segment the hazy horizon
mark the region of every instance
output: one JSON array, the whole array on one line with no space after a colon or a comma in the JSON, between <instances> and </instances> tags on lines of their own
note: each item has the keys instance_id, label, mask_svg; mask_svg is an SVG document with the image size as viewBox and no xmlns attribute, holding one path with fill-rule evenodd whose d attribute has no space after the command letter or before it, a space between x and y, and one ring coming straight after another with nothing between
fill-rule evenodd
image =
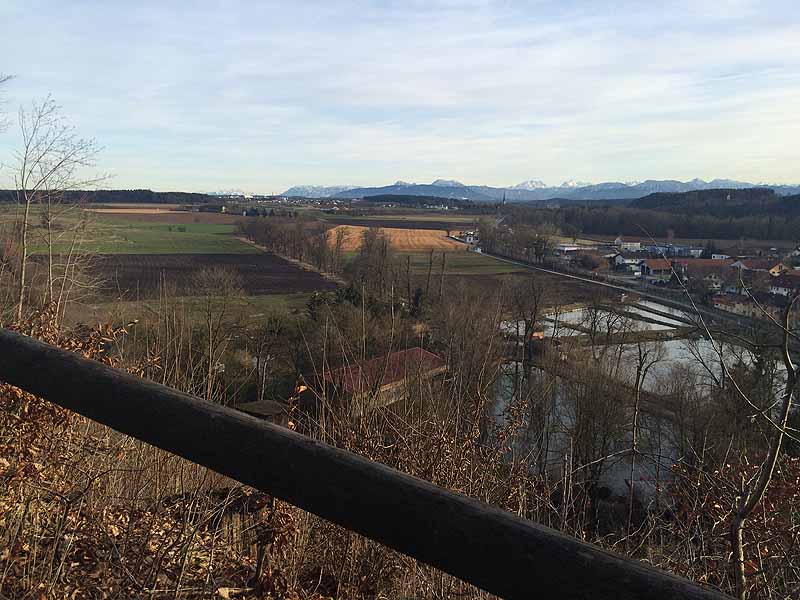
<instances>
[{"instance_id":1,"label":"hazy horizon","mask_svg":"<svg viewBox=\"0 0 800 600\"><path fill-rule=\"evenodd\" d=\"M95 138L104 149L97 169L115 176L105 187L208 192L229 189L275 194L295 185L386 185L398 180L426 183L441 178L505 188L533 178L554 185L569 179L592 182L661 179L725 178L758 183L797 183L796 166L800 161L800 5L795 2L672 2L664 6L636 3L577 2L501 3L490 2L310 3L289 6L269 3L159 3L148 1L125 7L98 2L10 1L0 7L0 19L13 25L0 40L0 49L7 58L0 72L16 76L2 91L11 127L0 135L0 179L8 181L11 152L19 145L15 109L51 94L81 135Z\"/></svg>"}]
</instances>

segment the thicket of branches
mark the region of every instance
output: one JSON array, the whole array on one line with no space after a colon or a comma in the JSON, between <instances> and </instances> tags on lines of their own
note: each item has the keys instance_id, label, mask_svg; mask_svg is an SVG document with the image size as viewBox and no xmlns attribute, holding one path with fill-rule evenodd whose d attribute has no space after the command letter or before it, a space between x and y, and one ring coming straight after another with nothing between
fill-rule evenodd
<instances>
[{"instance_id":1,"label":"thicket of branches","mask_svg":"<svg viewBox=\"0 0 800 600\"><path fill-rule=\"evenodd\" d=\"M347 407L318 387L318 408L306 414L292 413L292 420L308 434L579 537L726 590L736 591L737 564L731 553L731 528L741 512L742 482L754 489L776 428L756 413L776 403L771 390L781 383L778 355L765 353L755 362L732 357L726 378L677 370L661 376L660 389L672 399L676 424L652 415L642 384L652 367L664 360L657 343L635 344L635 328L624 318L592 305L581 325L595 341L592 352L562 346L541 359L560 364L566 354L582 379L573 381L502 361L509 339L500 333L502 321L518 322L519 337L524 340L543 316L542 293L534 278L482 297L465 287L430 304L424 322L383 302L339 294L295 317L273 315L255 327L239 322L216 293L225 286L235 295L238 284L222 273L207 273L199 283L213 291L202 319L186 314L165 289L155 317L124 327L69 335L43 313L16 325L27 333L215 401L229 403L265 397L287 397L297 380L313 384L321 371L419 343L447 359L449 371L444 381L410 383L406 402L353 419ZM45 591L56 596L100 588L134 596L310 597L483 596L473 588L303 512L75 416L6 386L2 390L3 521L2 592L16 598ZM800 464L782 448L776 456L771 480L743 526L745 590L752 597L792 597L799 580L797 488ZM654 496L645 495L633 476L628 492L608 489L602 477L611 470L658 463L666 445L678 447L681 459L674 471L665 465ZM612 336L630 336L633 351L602 343ZM498 385L508 388L498 404Z\"/></svg>"}]
</instances>

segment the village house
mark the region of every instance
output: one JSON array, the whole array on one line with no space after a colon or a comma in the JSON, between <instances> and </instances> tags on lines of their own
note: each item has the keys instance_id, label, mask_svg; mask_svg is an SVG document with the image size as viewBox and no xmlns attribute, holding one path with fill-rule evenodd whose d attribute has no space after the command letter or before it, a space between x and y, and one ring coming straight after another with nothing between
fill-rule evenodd
<instances>
[{"instance_id":1,"label":"village house","mask_svg":"<svg viewBox=\"0 0 800 600\"><path fill-rule=\"evenodd\" d=\"M789 296L798 291L800 291L800 271L788 270L780 275L772 279L770 283L770 293L783 296Z\"/></svg>"},{"instance_id":2,"label":"village house","mask_svg":"<svg viewBox=\"0 0 800 600\"><path fill-rule=\"evenodd\" d=\"M755 293L753 297L747 296L722 294L714 296L712 303L715 308L743 316L758 319L773 319L780 323L782 319L787 301L765 293ZM799 321L796 313L790 322L790 326L795 327Z\"/></svg>"},{"instance_id":3,"label":"village house","mask_svg":"<svg viewBox=\"0 0 800 600\"><path fill-rule=\"evenodd\" d=\"M353 416L361 416L370 410L386 406L408 399L410 390L417 386L429 384L436 378L446 372L446 363L442 358L420 347L406 349L324 373L324 383L332 395L348 404L350 412Z\"/></svg>"},{"instance_id":4,"label":"village house","mask_svg":"<svg viewBox=\"0 0 800 600\"><path fill-rule=\"evenodd\" d=\"M555 248L556 252L562 254L573 253L577 252L582 249L580 246L574 244L562 243L558 243Z\"/></svg>"},{"instance_id":5,"label":"village house","mask_svg":"<svg viewBox=\"0 0 800 600\"><path fill-rule=\"evenodd\" d=\"M684 281L691 281L700 279L705 282L709 290L714 291L721 290L726 278L729 278L729 272L728 267L732 264L732 260L714 259L689 258L678 261L684 272Z\"/></svg>"},{"instance_id":6,"label":"village house","mask_svg":"<svg viewBox=\"0 0 800 600\"><path fill-rule=\"evenodd\" d=\"M470 245L478 243L478 235L476 231L469 230L471 231L465 231L459 232L458 239Z\"/></svg>"},{"instance_id":7,"label":"village house","mask_svg":"<svg viewBox=\"0 0 800 600\"><path fill-rule=\"evenodd\" d=\"M762 259L748 258L738 260L732 263L730 267L739 269L741 271L760 271L767 272L774 277L779 275L788 269L783 263L773 259Z\"/></svg>"},{"instance_id":8,"label":"village house","mask_svg":"<svg viewBox=\"0 0 800 600\"><path fill-rule=\"evenodd\" d=\"M637 252L641 251L641 241L632 239L626 239L620 236L614 240L613 245L618 248L622 252Z\"/></svg>"},{"instance_id":9,"label":"village house","mask_svg":"<svg viewBox=\"0 0 800 600\"><path fill-rule=\"evenodd\" d=\"M615 254L611 255L610 259L612 263L615 268L626 267L632 265L638 266L645 260L640 257L619 253Z\"/></svg>"},{"instance_id":10,"label":"village house","mask_svg":"<svg viewBox=\"0 0 800 600\"><path fill-rule=\"evenodd\" d=\"M638 277L642 274L641 266L643 259L639 257L624 254L620 253L616 253L610 257L609 261L614 270L630 273Z\"/></svg>"},{"instance_id":11,"label":"village house","mask_svg":"<svg viewBox=\"0 0 800 600\"><path fill-rule=\"evenodd\" d=\"M673 268L680 275L682 275L682 267L666 259L660 258L647 258L642 263L642 275L648 280L652 282L667 282L671 280L673 276Z\"/></svg>"}]
</instances>

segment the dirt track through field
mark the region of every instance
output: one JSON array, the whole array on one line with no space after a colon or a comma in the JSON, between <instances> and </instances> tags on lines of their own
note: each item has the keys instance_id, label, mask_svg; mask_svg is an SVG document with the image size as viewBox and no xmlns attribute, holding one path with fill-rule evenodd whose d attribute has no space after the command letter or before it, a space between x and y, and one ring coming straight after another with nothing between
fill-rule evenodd
<instances>
[{"instance_id":1,"label":"dirt track through field","mask_svg":"<svg viewBox=\"0 0 800 600\"><path fill-rule=\"evenodd\" d=\"M391 228L380 228L383 233L388 236L393 248L399 251L442 250L458 249L463 250L464 246L454 240L447 238L446 231L442 230ZM332 244L339 230L345 230L347 235L342 250L347 251L357 250L361 246L363 234L368 228L361 226L340 225L330 230L329 237Z\"/></svg>"}]
</instances>

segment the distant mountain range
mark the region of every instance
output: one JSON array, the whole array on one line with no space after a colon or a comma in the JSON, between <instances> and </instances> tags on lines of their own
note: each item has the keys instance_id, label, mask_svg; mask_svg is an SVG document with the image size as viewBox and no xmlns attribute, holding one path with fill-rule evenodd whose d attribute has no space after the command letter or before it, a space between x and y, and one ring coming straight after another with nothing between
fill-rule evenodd
<instances>
[{"instance_id":1,"label":"distant mountain range","mask_svg":"<svg viewBox=\"0 0 800 600\"><path fill-rule=\"evenodd\" d=\"M303 185L291 187L281 194L283 196L313 198L319 198L330 197L342 192L357 189L357 186L326 186Z\"/></svg>"},{"instance_id":2,"label":"distant mountain range","mask_svg":"<svg viewBox=\"0 0 800 600\"><path fill-rule=\"evenodd\" d=\"M649 180L637 182L613 182L593 183L569 180L557 186L549 186L540 180L529 180L507 188L465 184L452 180L438 179L429 184L421 184L398 181L391 185L375 187L335 186L295 186L283 192L282 196L295 196L311 198L362 198L379 195L406 195L429 196L468 200L479 202L496 202L505 199L510 202L542 201L556 199L579 200L608 200L640 198L656 192L676 193L712 189L770 188L780 195L800 194L800 185L785 185L757 184L726 179L715 179L711 181L696 179L685 182L674 180Z\"/></svg>"}]
</instances>

